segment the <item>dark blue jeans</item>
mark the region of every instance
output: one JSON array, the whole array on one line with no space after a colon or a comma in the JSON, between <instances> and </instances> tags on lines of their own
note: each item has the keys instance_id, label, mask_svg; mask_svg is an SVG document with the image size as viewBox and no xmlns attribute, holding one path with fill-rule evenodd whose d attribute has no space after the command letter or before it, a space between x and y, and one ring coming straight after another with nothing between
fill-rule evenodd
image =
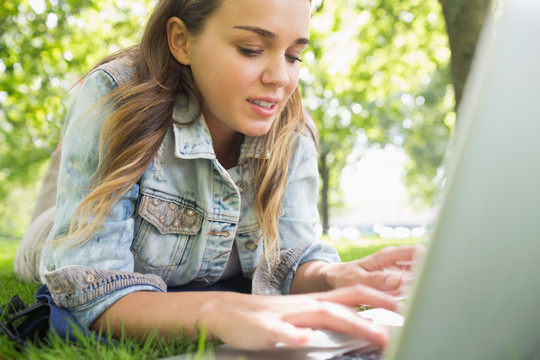
<instances>
[{"instance_id":1,"label":"dark blue jeans","mask_svg":"<svg viewBox=\"0 0 540 360\"><path fill-rule=\"evenodd\" d=\"M103 343L107 342L106 338L101 337L80 324L78 322L68 311L57 306L54 302L51 294L47 286L43 285L36 293L35 297L37 301L49 307L50 310L49 315L49 331L56 333L63 339L69 339L70 341L77 342L77 334L85 336L90 336Z\"/></svg>"}]
</instances>

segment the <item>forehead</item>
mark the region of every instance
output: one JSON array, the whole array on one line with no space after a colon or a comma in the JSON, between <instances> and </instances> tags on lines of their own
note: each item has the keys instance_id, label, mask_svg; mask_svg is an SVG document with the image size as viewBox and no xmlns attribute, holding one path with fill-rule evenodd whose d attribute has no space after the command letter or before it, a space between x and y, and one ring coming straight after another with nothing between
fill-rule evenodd
<instances>
[{"instance_id":1,"label":"forehead","mask_svg":"<svg viewBox=\"0 0 540 360\"><path fill-rule=\"evenodd\" d=\"M311 4L310 0L223 0L222 4L216 12L208 21L208 25L212 24L215 30L227 31L239 26L249 26L262 28L276 34L278 37L297 38L308 38L309 32L310 12Z\"/></svg>"}]
</instances>

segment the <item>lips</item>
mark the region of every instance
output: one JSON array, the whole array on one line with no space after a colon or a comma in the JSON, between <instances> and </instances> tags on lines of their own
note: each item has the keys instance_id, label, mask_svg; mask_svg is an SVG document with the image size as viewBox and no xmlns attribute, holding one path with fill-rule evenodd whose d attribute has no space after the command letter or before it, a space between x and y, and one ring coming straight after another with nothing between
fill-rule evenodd
<instances>
[{"instance_id":1,"label":"lips","mask_svg":"<svg viewBox=\"0 0 540 360\"><path fill-rule=\"evenodd\" d=\"M270 117L274 115L277 110L279 100L275 98L259 98L257 99L249 99L247 100L254 112L259 115L265 117Z\"/></svg>"}]
</instances>

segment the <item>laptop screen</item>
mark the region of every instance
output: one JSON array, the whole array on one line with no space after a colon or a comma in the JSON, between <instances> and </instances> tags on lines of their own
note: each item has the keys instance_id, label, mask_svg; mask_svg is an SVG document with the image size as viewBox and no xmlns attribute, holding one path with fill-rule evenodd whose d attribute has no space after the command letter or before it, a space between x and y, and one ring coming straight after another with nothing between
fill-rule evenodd
<instances>
[{"instance_id":1,"label":"laptop screen","mask_svg":"<svg viewBox=\"0 0 540 360\"><path fill-rule=\"evenodd\" d=\"M540 0L507 0L497 2L502 5L498 12L489 15L476 54L458 115L458 123L449 163L443 200L427 254L421 267L404 326L389 347L385 359L536 359L540 357L540 60Z\"/></svg>"}]
</instances>

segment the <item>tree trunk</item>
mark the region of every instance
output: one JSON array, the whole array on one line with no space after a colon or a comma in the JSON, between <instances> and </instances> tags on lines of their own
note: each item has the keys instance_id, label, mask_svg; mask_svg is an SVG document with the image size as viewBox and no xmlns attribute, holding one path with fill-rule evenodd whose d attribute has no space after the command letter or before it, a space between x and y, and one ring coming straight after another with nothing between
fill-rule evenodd
<instances>
[{"instance_id":1,"label":"tree trunk","mask_svg":"<svg viewBox=\"0 0 540 360\"><path fill-rule=\"evenodd\" d=\"M322 183L322 187L320 195L321 202L320 207L320 214L322 222L322 228L323 234L327 234L329 229L329 202L328 198L329 194L329 178L330 170L327 164L326 158L328 154L326 153L321 153L319 160L319 172L321 177Z\"/></svg>"},{"instance_id":2,"label":"tree trunk","mask_svg":"<svg viewBox=\"0 0 540 360\"><path fill-rule=\"evenodd\" d=\"M456 109L458 108L469 71L471 63L487 10L490 4L490 0L439 0L445 18L451 53L451 70L455 93Z\"/></svg>"}]
</instances>

